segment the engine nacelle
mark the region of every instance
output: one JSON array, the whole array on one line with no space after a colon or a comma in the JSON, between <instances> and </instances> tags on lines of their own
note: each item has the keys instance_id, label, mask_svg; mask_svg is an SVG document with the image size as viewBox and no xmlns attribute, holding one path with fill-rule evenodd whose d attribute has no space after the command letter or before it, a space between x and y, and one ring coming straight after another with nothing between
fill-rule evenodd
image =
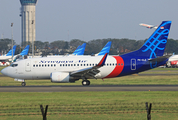
<instances>
[{"instance_id":1,"label":"engine nacelle","mask_svg":"<svg viewBox=\"0 0 178 120\"><path fill-rule=\"evenodd\" d=\"M54 72L50 74L51 82L61 83L65 83L74 82L77 80L79 79L77 79L69 76L71 75L69 73L61 72Z\"/></svg>"}]
</instances>

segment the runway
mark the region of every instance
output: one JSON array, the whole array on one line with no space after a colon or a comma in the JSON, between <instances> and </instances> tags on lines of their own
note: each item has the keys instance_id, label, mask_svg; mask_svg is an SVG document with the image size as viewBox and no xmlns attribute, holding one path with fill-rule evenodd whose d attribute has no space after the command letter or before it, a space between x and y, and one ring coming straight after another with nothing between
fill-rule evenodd
<instances>
[{"instance_id":1,"label":"runway","mask_svg":"<svg viewBox=\"0 0 178 120\"><path fill-rule=\"evenodd\" d=\"M178 85L94 85L88 86L76 85L72 85L70 86L24 86L26 87L18 86L0 86L0 92L76 92L93 91L178 91Z\"/></svg>"}]
</instances>

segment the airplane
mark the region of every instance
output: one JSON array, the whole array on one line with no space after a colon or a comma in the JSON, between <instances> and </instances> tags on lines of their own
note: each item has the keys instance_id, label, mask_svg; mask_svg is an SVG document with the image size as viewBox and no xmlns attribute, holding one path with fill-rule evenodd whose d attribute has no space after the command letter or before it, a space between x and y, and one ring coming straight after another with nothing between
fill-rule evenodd
<instances>
[{"instance_id":1,"label":"airplane","mask_svg":"<svg viewBox=\"0 0 178 120\"><path fill-rule=\"evenodd\" d=\"M157 26L146 24L142 23L138 25L142 26L152 29L152 28L157 29L159 27Z\"/></svg>"},{"instance_id":2,"label":"airplane","mask_svg":"<svg viewBox=\"0 0 178 120\"><path fill-rule=\"evenodd\" d=\"M63 57L47 58L49 57L27 59L15 62L8 67L1 70L1 73L5 75L13 78L17 81L21 81L23 83L20 85L24 86L26 85L25 80L47 79L51 79L51 82L58 83L72 83L82 78L82 86L86 86L90 85L90 81L87 79L101 79L119 77L133 74L141 72L158 67L165 64L170 56L163 56L166 45L169 32L170 31L171 21L163 21L160 25L144 44L141 48L135 51L118 56L111 56L106 53L104 56L75 56Z\"/></svg>"},{"instance_id":3,"label":"airplane","mask_svg":"<svg viewBox=\"0 0 178 120\"><path fill-rule=\"evenodd\" d=\"M105 55L107 52L109 54L110 49L111 45L112 42L111 41L107 42L107 43L102 50L98 53L93 56L96 56Z\"/></svg>"},{"instance_id":4,"label":"airplane","mask_svg":"<svg viewBox=\"0 0 178 120\"><path fill-rule=\"evenodd\" d=\"M167 62L166 67L178 67L178 55L175 55L173 52L173 55L169 58Z\"/></svg>"},{"instance_id":5,"label":"airplane","mask_svg":"<svg viewBox=\"0 0 178 120\"><path fill-rule=\"evenodd\" d=\"M12 48L7 54L0 56L0 65L4 65L6 61L11 61L12 57ZM16 45L14 45L13 48L13 56L14 56L16 48Z\"/></svg>"}]
</instances>

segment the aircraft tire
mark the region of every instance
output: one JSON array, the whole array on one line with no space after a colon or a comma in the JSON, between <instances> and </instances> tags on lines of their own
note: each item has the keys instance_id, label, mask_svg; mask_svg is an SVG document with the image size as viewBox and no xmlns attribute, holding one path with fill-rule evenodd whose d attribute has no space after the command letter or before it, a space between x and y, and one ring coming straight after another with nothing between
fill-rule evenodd
<instances>
[{"instance_id":1,"label":"aircraft tire","mask_svg":"<svg viewBox=\"0 0 178 120\"><path fill-rule=\"evenodd\" d=\"M88 80L83 80L82 83L83 86L89 86L90 85L90 81Z\"/></svg>"},{"instance_id":2,"label":"aircraft tire","mask_svg":"<svg viewBox=\"0 0 178 120\"><path fill-rule=\"evenodd\" d=\"M26 82L22 82L21 84L22 86L26 86Z\"/></svg>"}]
</instances>

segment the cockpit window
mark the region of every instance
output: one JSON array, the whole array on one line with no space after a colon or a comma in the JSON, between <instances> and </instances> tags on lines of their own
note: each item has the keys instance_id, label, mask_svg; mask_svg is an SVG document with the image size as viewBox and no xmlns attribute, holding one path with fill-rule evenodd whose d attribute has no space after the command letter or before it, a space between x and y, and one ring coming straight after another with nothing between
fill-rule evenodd
<instances>
[{"instance_id":1,"label":"cockpit window","mask_svg":"<svg viewBox=\"0 0 178 120\"><path fill-rule=\"evenodd\" d=\"M19 65L17 64L12 64L9 66L16 67Z\"/></svg>"}]
</instances>

